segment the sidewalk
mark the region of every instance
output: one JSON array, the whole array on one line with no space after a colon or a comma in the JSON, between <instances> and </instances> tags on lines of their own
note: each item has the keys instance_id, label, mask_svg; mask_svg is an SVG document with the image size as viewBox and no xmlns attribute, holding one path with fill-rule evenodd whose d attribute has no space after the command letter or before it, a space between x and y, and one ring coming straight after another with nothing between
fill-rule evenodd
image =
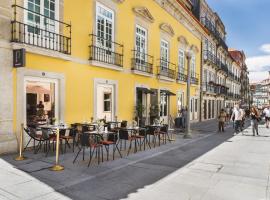
<instances>
[{"instance_id":1,"label":"sidewalk","mask_svg":"<svg viewBox=\"0 0 270 200\"><path fill-rule=\"evenodd\" d=\"M237 135L218 146L202 156L191 162L184 167L172 173L166 177L131 194L125 199L132 200L217 200L270 200L269 188L270 162L270 131L263 126L260 126L260 136L252 137L251 128L246 129L243 134Z\"/></svg>"}]
</instances>

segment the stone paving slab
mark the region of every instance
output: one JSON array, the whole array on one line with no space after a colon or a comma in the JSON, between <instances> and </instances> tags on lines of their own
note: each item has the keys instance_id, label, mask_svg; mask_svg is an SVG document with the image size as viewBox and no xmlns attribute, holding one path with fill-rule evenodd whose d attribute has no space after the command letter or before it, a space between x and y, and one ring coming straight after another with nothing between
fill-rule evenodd
<instances>
[{"instance_id":1,"label":"stone paving slab","mask_svg":"<svg viewBox=\"0 0 270 200\"><path fill-rule=\"evenodd\" d=\"M168 199L195 200L250 200L269 200L270 155L270 138L268 137L270 134L269 129L265 129L264 126L260 126L260 136L253 137L250 128L247 129L244 134L240 134L230 139L230 142L225 142L193 161L187 165L155 183L149 185L131 194L126 198L122 199L133 200L161 200Z\"/></svg>"}]
</instances>

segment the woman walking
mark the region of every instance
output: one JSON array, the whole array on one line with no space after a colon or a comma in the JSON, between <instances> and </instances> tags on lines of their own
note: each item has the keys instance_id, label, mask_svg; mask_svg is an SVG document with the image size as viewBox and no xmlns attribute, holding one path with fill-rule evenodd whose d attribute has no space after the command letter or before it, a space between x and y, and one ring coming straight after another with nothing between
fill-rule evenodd
<instances>
[{"instance_id":1,"label":"woman walking","mask_svg":"<svg viewBox=\"0 0 270 200\"><path fill-rule=\"evenodd\" d=\"M251 110L250 114L251 118L251 124L252 128L253 136L255 136L255 132L256 130L256 134L259 135L258 132L258 126L259 116L260 118L259 113L255 107L252 107Z\"/></svg>"},{"instance_id":2,"label":"woman walking","mask_svg":"<svg viewBox=\"0 0 270 200\"><path fill-rule=\"evenodd\" d=\"M224 125L227 115L225 111L223 110L225 109L221 109L221 111L218 117L219 125L218 123L219 131L220 132L224 132Z\"/></svg>"}]
</instances>

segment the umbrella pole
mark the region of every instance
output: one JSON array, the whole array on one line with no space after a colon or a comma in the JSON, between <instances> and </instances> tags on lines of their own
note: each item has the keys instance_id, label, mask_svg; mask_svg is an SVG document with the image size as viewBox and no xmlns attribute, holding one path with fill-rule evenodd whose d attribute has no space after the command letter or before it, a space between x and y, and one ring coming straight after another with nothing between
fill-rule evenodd
<instances>
[{"instance_id":1,"label":"umbrella pole","mask_svg":"<svg viewBox=\"0 0 270 200\"><path fill-rule=\"evenodd\" d=\"M13 160L20 161L27 159L23 154L23 133L24 125L22 122L21 127L20 136L19 151L19 155Z\"/></svg>"}]
</instances>

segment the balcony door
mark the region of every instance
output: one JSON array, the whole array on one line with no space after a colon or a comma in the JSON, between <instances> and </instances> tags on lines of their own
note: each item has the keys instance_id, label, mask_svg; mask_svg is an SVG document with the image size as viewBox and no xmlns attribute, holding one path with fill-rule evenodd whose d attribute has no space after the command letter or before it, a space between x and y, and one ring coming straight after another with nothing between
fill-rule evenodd
<instances>
[{"instance_id":1,"label":"balcony door","mask_svg":"<svg viewBox=\"0 0 270 200\"><path fill-rule=\"evenodd\" d=\"M164 122L164 124L168 124L169 108L169 97L166 93L161 91L160 94L160 120Z\"/></svg>"},{"instance_id":2,"label":"balcony door","mask_svg":"<svg viewBox=\"0 0 270 200\"><path fill-rule=\"evenodd\" d=\"M105 6L97 2L96 5L96 44L98 48L98 52L100 49L100 56L109 55L107 56L112 56L112 52L114 51L114 46L113 42L114 38L114 11Z\"/></svg>"},{"instance_id":3,"label":"balcony door","mask_svg":"<svg viewBox=\"0 0 270 200\"><path fill-rule=\"evenodd\" d=\"M24 18L27 25L24 29L26 43L38 46L43 46L50 49L59 49L56 45L60 45L61 43L60 39L57 34L59 31L59 21L58 23L59 15L59 4L58 0L25 0L25 8L28 8L24 13Z\"/></svg>"},{"instance_id":4,"label":"balcony door","mask_svg":"<svg viewBox=\"0 0 270 200\"><path fill-rule=\"evenodd\" d=\"M148 70L146 69L147 57L147 30L142 27L138 25L136 25L136 36L135 47L136 53L135 51L136 66L138 70L144 71Z\"/></svg>"},{"instance_id":5,"label":"balcony door","mask_svg":"<svg viewBox=\"0 0 270 200\"><path fill-rule=\"evenodd\" d=\"M161 40L161 64L160 62L161 66L161 70L167 72L168 72L169 65L168 60L169 62L169 43L165 40Z\"/></svg>"}]
</instances>

